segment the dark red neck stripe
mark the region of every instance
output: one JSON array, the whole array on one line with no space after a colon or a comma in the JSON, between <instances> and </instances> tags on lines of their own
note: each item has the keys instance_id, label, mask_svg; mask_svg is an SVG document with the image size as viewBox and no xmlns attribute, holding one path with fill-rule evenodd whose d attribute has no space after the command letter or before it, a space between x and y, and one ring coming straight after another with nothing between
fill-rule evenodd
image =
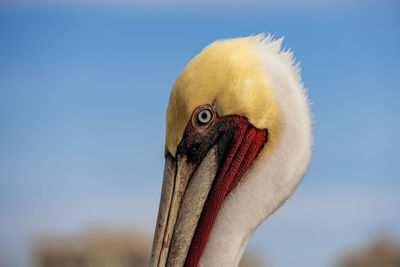
<instances>
[{"instance_id":1,"label":"dark red neck stripe","mask_svg":"<svg viewBox=\"0 0 400 267\"><path fill-rule=\"evenodd\" d=\"M247 151L245 156L243 158L243 154L237 155L242 157L242 159L240 159L241 163L240 167L238 171L235 176L234 180L231 183L229 188L228 193L235 187L248 169L251 165L261 150L264 146L267 140L267 131L265 130L259 130L255 128L252 127L248 129L253 132L252 133L252 137L253 137L251 141L249 141L250 146Z\"/></svg>"},{"instance_id":2,"label":"dark red neck stripe","mask_svg":"<svg viewBox=\"0 0 400 267\"><path fill-rule=\"evenodd\" d=\"M185 264L186 267L196 267L203 252L210 233L222 203L228 193L235 187L263 147L267 140L267 130L259 130L255 128L243 117L238 117L238 127L235 132L233 141L226 157L215 180L205 204L189 249Z\"/></svg>"}]
</instances>

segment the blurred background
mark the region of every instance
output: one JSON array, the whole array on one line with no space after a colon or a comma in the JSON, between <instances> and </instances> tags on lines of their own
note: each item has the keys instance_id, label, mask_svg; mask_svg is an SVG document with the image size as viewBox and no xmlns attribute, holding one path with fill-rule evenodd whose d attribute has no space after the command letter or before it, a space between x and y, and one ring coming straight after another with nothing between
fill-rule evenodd
<instances>
[{"instance_id":1,"label":"blurred background","mask_svg":"<svg viewBox=\"0 0 400 267\"><path fill-rule=\"evenodd\" d=\"M303 0L197 1L125 0L73 0L1 0L0 5L0 267L105 266L109 267L146 266L157 213L164 162L163 151L165 128L165 112L171 87L176 77L191 58L216 39L244 36L266 32L285 38L284 47L293 49L302 67L302 75L312 103L315 142L312 162L308 174L291 199L259 227L248 246L247 263L241 266L311 267L332 266L350 267L365 266L400 266L400 137L400 86L400 2L393 0Z\"/></svg>"}]
</instances>

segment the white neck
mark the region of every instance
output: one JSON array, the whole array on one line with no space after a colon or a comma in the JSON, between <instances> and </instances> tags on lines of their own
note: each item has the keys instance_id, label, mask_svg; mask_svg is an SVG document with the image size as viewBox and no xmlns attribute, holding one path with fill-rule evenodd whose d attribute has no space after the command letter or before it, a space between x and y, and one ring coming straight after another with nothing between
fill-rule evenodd
<instances>
[{"instance_id":1,"label":"white neck","mask_svg":"<svg viewBox=\"0 0 400 267\"><path fill-rule=\"evenodd\" d=\"M230 193L224 201L215 222L199 264L204 267L213 266L228 267L237 266L249 239L258 225L269 215L277 209L294 191L306 171L311 153L311 122L307 98L298 74L298 67L294 64L291 52L280 52L281 46L281 40L273 41L270 37L254 36L256 49L261 63L265 70L268 82L273 89L283 115L283 133L277 146L267 156L260 155L242 179L241 183ZM264 149L268 149L268 145Z\"/></svg>"}]
</instances>

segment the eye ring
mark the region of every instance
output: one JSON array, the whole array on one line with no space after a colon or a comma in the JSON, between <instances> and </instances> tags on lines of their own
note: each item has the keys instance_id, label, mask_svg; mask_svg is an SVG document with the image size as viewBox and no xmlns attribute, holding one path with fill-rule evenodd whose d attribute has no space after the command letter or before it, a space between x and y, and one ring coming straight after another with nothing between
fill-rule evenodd
<instances>
[{"instance_id":1,"label":"eye ring","mask_svg":"<svg viewBox=\"0 0 400 267\"><path fill-rule=\"evenodd\" d=\"M205 108L201 110L197 113L197 121L200 126L204 126L208 124L212 121L213 117L213 112L209 108Z\"/></svg>"}]
</instances>

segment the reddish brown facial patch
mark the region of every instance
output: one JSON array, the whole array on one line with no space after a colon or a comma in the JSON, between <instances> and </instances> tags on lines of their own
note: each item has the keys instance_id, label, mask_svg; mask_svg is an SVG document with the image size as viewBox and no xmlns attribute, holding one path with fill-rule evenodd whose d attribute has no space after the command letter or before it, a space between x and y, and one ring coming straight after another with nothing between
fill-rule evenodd
<instances>
[{"instance_id":1,"label":"reddish brown facial patch","mask_svg":"<svg viewBox=\"0 0 400 267\"><path fill-rule=\"evenodd\" d=\"M219 130L220 134L217 142L218 148L221 152L220 159L221 162L219 171L207 199L198 224L186 259L185 266L191 267L197 265L203 252L217 215L223 201L227 195L237 184L251 165L267 141L268 135L267 130L261 130L257 129L250 124L246 118L234 115L221 118L224 122ZM220 132L221 128L226 131Z\"/></svg>"},{"instance_id":2,"label":"reddish brown facial patch","mask_svg":"<svg viewBox=\"0 0 400 267\"><path fill-rule=\"evenodd\" d=\"M202 105L195 109L190 120L187 125L182 140L177 148L177 156L181 155L186 157L188 163L198 166L202 161L207 153L213 146L217 146L218 160L218 164L219 168L206 201L189 248L188 254L186 258L185 265L191 267L197 266L205 247L212 228L223 201L229 193L240 181L266 143L268 138L268 132L266 129L260 130L251 125L245 117L234 115L219 117L211 105ZM204 121L199 121L199 116L203 110L210 110L212 116L212 120L205 120L201 117Z\"/></svg>"}]
</instances>

